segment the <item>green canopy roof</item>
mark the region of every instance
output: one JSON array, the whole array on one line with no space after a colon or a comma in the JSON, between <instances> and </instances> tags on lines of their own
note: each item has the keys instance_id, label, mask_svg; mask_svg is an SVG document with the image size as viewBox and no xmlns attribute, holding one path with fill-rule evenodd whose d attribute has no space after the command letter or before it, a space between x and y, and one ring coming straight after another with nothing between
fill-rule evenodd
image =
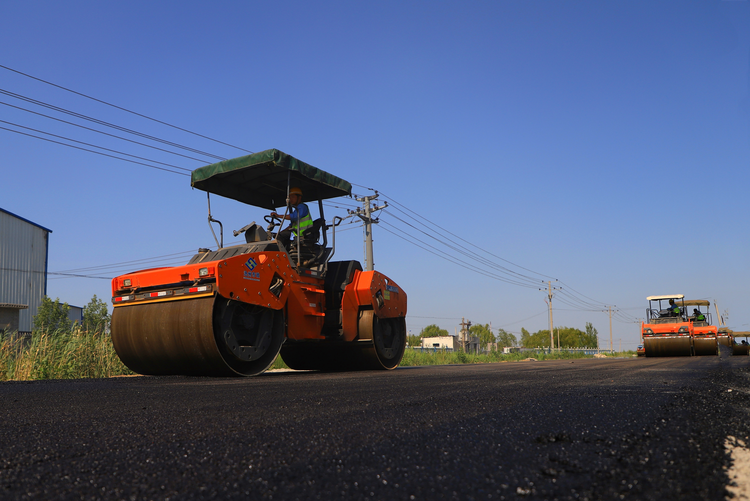
<instances>
[{"instance_id":1,"label":"green canopy roof","mask_svg":"<svg viewBox=\"0 0 750 501\"><path fill-rule=\"evenodd\" d=\"M191 177L191 186L207 192L236 200L247 204L272 210L286 205L287 182L290 178L290 186L302 189L304 201L328 199L340 196L351 195L351 183L301 161L277 149L270 149L261 152L236 158L205 166L193 171Z\"/></svg>"}]
</instances>

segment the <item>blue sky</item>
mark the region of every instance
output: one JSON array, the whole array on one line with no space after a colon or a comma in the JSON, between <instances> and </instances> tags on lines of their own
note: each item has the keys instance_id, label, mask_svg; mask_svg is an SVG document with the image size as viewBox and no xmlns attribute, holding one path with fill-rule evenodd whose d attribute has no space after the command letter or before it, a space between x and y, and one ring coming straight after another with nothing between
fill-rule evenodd
<instances>
[{"instance_id":1,"label":"blue sky","mask_svg":"<svg viewBox=\"0 0 750 501\"><path fill-rule=\"evenodd\" d=\"M678 293L717 301L735 330L749 330L747 196L750 147L750 9L745 1L677 2L211 2L67 2L25 1L0 4L0 65L250 151L277 148L352 182L359 196L377 189L391 203L375 232L375 265L409 293L408 327L414 334L433 322L453 333L462 318L515 332L548 328L543 280L553 277L562 289L553 300L555 324L582 328L591 321L607 346L610 324L603 305L617 305L612 337L631 349L639 342L636 319L644 316L647 295ZM104 266L81 274L116 276L114 264L170 255L162 264L186 263L190 250L215 245L207 224L205 193L191 190L189 178L0 130L1 207L51 229L49 271L58 272ZM227 158L243 155L243 151L173 129L0 68L0 89ZM27 132L29 127L189 169L215 161L204 155L189 159L128 143L2 105L0 126ZM440 245L398 220L431 224L430 236L454 241L539 283L539 287L513 285L459 266L457 254L443 248L438 257L402 239ZM50 279L48 295L79 305L110 296L108 279L56 277ZM214 198L211 211L230 231L263 217L263 210ZM362 230L352 224L338 235L337 259L363 259ZM58 117L64 116L5 94L0 101ZM344 215L346 210L328 205L327 216ZM357 202L340 200L330 204L352 208Z\"/></svg>"}]
</instances>

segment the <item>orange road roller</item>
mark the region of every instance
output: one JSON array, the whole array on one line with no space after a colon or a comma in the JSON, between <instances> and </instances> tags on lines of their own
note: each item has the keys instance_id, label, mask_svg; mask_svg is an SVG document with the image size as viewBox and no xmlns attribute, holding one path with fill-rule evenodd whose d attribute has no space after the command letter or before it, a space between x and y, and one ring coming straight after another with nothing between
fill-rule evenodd
<instances>
[{"instance_id":1,"label":"orange road roller","mask_svg":"<svg viewBox=\"0 0 750 501\"><path fill-rule=\"evenodd\" d=\"M718 328L717 335L717 344L726 346L728 349L732 350L735 343L734 331L727 327L723 326Z\"/></svg>"},{"instance_id":2,"label":"orange road roller","mask_svg":"<svg viewBox=\"0 0 750 501\"><path fill-rule=\"evenodd\" d=\"M718 342L717 338L718 330L717 326L711 325L710 304L709 300L684 300L683 303L686 309L685 313L688 321L692 323L693 329L693 343L694 355L699 356L714 356L718 355Z\"/></svg>"},{"instance_id":3,"label":"orange road roller","mask_svg":"<svg viewBox=\"0 0 750 501\"><path fill-rule=\"evenodd\" d=\"M216 250L201 249L183 266L148 269L122 275L111 280L113 309L111 331L114 348L124 364L137 373L151 375L254 376L268 369L279 354L288 366L295 369L338 371L342 370L393 369L400 363L406 344L407 294L396 282L376 270L364 270L358 261L333 261L336 227L343 220L339 216L326 223L322 200L351 195L351 183L274 149L205 166L192 172L191 186L209 193L209 222L221 224L210 215L210 193L272 211L265 229L254 222L233 233L244 234L245 243L223 247L223 226ZM307 202L317 201L319 216L315 221L306 205L307 213L293 203L300 191ZM281 221L292 225L293 240L281 230ZM274 211L285 206L284 217Z\"/></svg>"},{"instance_id":4,"label":"orange road roller","mask_svg":"<svg viewBox=\"0 0 750 501\"><path fill-rule=\"evenodd\" d=\"M646 322L642 323L642 336L646 357L693 356L693 324L685 316L684 294L674 294L673 295L651 296L647 297L649 305L646 311Z\"/></svg>"},{"instance_id":5,"label":"orange road roller","mask_svg":"<svg viewBox=\"0 0 750 501\"><path fill-rule=\"evenodd\" d=\"M746 331L732 331L733 340L731 345L732 347L732 356L747 356L750 352L750 346L748 343L747 338L750 337L750 332ZM743 338L741 342L737 342L735 338L739 338Z\"/></svg>"}]
</instances>

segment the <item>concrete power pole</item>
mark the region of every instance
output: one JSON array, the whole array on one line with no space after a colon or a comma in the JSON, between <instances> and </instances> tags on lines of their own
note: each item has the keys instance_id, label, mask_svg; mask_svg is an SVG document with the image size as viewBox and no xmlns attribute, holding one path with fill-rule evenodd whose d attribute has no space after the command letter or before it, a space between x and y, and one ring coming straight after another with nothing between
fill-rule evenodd
<instances>
[{"instance_id":1,"label":"concrete power pole","mask_svg":"<svg viewBox=\"0 0 750 501\"><path fill-rule=\"evenodd\" d=\"M551 281L548 281L548 286L547 290L548 294L548 299L544 300L547 302L549 309L549 319L550 341L550 354L554 348L555 344L554 340L553 323L552 304L553 290L554 290L551 286ZM539 290L544 290L543 288Z\"/></svg>"},{"instance_id":2,"label":"concrete power pole","mask_svg":"<svg viewBox=\"0 0 750 501\"><path fill-rule=\"evenodd\" d=\"M462 321L460 325L462 326L461 334L461 338L462 348L464 352L467 352L467 348L469 328L472 324L470 321L466 321L462 316Z\"/></svg>"},{"instance_id":3,"label":"concrete power pole","mask_svg":"<svg viewBox=\"0 0 750 501\"><path fill-rule=\"evenodd\" d=\"M382 206L378 206L370 207L370 202L378 198L379 195L377 191L376 191L374 196L355 198L356 201L363 203L363 208L355 211L350 211L350 213L354 214L364 221L365 227L365 242L366 246L365 257L365 271L373 271L374 269L373 247L372 230L372 223L378 223L379 221L370 217L373 211L384 209L388 206L387 202Z\"/></svg>"},{"instance_id":4,"label":"concrete power pole","mask_svg":"<svg viewBox=\"0 0 750 501\"><path fill-rule=\"evenodd\" d=\"M610 338L610 348L612 352L613 350L613 344L612 325L612 308L613 307L609 306L609 318Z\"/></svg>"}]
</instances>

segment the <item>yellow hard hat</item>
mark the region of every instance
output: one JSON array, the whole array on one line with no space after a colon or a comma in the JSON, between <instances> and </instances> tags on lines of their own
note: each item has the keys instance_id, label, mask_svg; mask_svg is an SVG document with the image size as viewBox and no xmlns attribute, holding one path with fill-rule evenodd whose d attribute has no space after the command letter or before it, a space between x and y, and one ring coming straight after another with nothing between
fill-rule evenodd
<instances>
[{"instance_id":1,"label":"yellow hard hat","mask_svg":"<svg viewBox=\"0 0 750 501\"><path fill-rule=\"evenodd\" d=\"M297 187L292 187L294 188L291 188L289 193L290 195L295 194L299 195L301 198L302 194L302 190L301 189Z\"/></svg>"}]
</instances>

